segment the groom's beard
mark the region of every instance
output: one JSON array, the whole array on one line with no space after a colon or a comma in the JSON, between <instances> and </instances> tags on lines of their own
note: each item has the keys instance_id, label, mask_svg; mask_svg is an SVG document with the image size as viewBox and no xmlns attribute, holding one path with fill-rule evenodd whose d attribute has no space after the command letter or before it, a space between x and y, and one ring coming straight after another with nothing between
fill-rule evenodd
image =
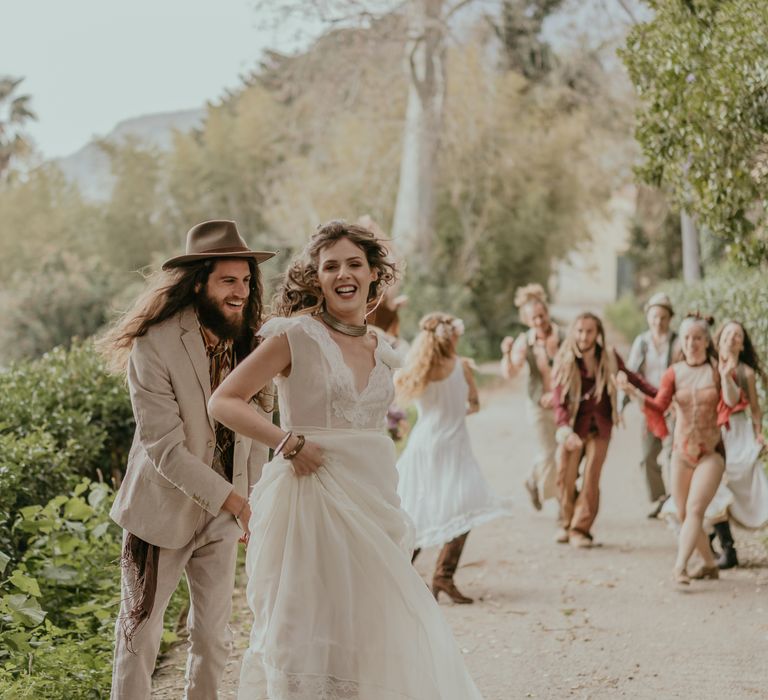
<instances>
[{"instance_id":1,"label":"groom's beard","mask_svg":"<svg viewBox=\"0 0 768 700\"><path fill-rule=\"evenodd\" d=\"M208 295L207 290L203 289L196 297L195 306L200 322L216 336L221 340L236 340L249 324L248 301L244 303L242 314L234 318L226 316L217 302Z\"/></svg>"}]
</instances>

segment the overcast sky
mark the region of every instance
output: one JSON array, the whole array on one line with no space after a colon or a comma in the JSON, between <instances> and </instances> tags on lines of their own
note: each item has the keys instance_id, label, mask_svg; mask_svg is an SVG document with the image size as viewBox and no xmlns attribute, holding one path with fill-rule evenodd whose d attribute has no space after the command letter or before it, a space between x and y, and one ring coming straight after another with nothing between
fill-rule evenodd
<instances>
[{"instance_id":1,"label":"overcast sky","mask_svg":"<svg viewBox=\"0 0 768 700\"><path fill-rule=\"evenodd\" d=\"M31 94L39 120L27 128L45 158L66 155L78 149L96 135L105 135L122 119L149 113L195 108L222 95L225 88L239 85L238 76L255 66L263 48L280 44L274 31L264 28L264 18L258 17L251 0L0 0L0 16L3 20L3 35L0 41L0 73L25 78L22 91ZM285 47L289 35L281 30L280 39Z\"/></svg>"},{"instance_id":2,"label":"overcast sky","mask_svg":"<svg viewBox=\"0 0 768 700\"><path fill-rule=\"evenodd\" d=\"M254 6L256 0L0 0L3 33L0 42L0 74L26 78L21 88L31 96L40 121L30 123L28 131L45 158L68 155L87 143L94 136L105 136L119 121L144 114L202 107L206 100L217 100L226 89L239 86L239 76L255 67L263 49L269 47L288 50L307 43L307 39L318 32L321 25L304 17L282 22L276 31L274 17L259 16ZM583 9L590 6L618 11L618 0L568 0L566 6ZM469 6L479 12L498 6L498 0L477 0ZM371 6L392 4L392 0L371 0ZM553 26L570 21L564 16L554 22Z\"/></svg>"}]
</instances>

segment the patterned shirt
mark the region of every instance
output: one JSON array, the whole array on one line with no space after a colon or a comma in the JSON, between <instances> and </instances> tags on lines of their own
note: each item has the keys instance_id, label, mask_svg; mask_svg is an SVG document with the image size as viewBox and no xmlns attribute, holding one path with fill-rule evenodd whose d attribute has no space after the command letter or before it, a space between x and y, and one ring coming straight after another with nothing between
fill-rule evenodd
<instances>
[{"instance_id":1,"label":"patterned shirt","mask_svg":"<svg viewBox=\"0 0 768 700\"><path fill-rule=\"evenodd\" d=\"M212 394L235 366L234 345L233 340L224 340L215 345L210 344L201 325L199 325L209 362L209 373ZM215 421L215 431L216 441L212 468L231 483L232 481L234 454L234 432L220 423Z\"/></svg>"}]
</instances>

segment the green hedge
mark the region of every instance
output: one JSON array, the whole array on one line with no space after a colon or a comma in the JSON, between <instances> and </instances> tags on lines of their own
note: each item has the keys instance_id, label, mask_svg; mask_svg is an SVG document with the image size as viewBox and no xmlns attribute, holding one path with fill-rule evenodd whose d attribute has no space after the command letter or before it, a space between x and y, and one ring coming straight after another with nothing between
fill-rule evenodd
<instances>
[{"instance_id":1,"label":"green hedge","mask_svg":"<svg viewBox=\"0 0 768 700\"><path fill-rule=\"evenodd\" d=\"M58 495L44 506L36 505L23 508L14 524L14 530L22 532L28 537L28 545L19 562L13 567L8 556L0 553L0 696L5 700L89 700L109 697L115 618L119 609L120 595L120 574L119 563L122 532L107 516L114 496L108 485L84 480L69 495ZM166 619L165 642L177 639L173 626L187 599L186 587L182 583L173 598Z\"/></svg>"},{"instance_id":2,"label":"green hedge","mask_svg":"<svg viewBox=\"0 0 768 700\"><path fill-rule=\"evenodd\" d=\"M69 491L84 477L101 480L123 472L134 429L133 414L124 380L107 372L103 362L91 343L78 343L68 350L57 348L37 360L19 362L0 374L0 549L16 559L25 546L23 533L11 532L10 525L23 507L45 503L55 496Z\"/></svg>"}]
</instances>

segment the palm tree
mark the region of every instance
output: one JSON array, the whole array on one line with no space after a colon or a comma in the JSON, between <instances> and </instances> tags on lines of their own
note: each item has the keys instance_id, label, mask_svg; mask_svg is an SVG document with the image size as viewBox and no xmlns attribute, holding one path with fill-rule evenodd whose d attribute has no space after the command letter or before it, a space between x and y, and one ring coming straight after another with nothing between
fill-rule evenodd
<instances>
[{"instance_id":1,"label":"palm tree","mask_svg":"<svg viewBox=\"0 0 768 700\"><path fill-rule=\"evenodd\" d=\"M22 156L30 150L30 144L23 132L23 124L30 120L36 120L37 116L31 109L29 104L31 99L29 95L13 95L23 79L7 77L0 77L0 177L9 167L12 159Z\"/></svg>"}]
</instances>

